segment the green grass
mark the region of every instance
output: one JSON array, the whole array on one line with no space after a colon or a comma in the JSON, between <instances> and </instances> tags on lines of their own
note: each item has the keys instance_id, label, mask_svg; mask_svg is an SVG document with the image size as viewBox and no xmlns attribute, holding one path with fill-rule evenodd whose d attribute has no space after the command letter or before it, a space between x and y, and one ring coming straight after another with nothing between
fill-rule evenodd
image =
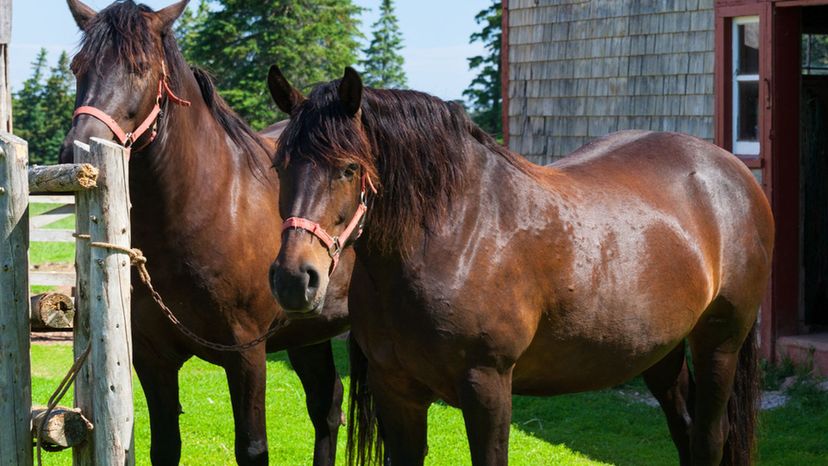
<instances>
[{"instance_id":1,"label":"green grass","mask_svg":"<svg viewBox=\"0 0 828 466\"><path fill-rule=\"evenodd\" d=\"M52 263L74 263L75 247L73 243L48 242L31 242L29 252L30 265L40 265ZM45 229L67 229L74 230L75 226L75 218L73 214L72 216L59 220L43 227ZM33 217L55 208L57 204L34 203L29 204L29 216ZM52 290L56 287L33 285L31 288L31 293L35 294L47 292Z\"/></svg>"},{"instance_id":2,"label":"green grass","mask_svg":"<svg viewBox=\"0 0 828 466\"><path fill-rule=\"evenodd\" d=\"M70 263L74 262L74 243L46 242L33 242L30 245L29 257L32 265L61 262ZM75 220L74 215L52 223L44 227L47 229L75 229ZM58 206L54 204L32 203L29 207L29 214L31 218Z\"/></svg>"},{"instance_id":3,"label":"green grass","mask_svg":"<svg viewBox=\"0 0 828 466\"><path fill-rule=\"evenodd\" d=\"M514 397L513 418L510 441L510 465L562 464L567 465L669 465L677 462L660 410L629 401L615 390L546 398ZM181 400L184 411L181 420L183 443L182 465L210 465L233 464L233 426L229 397L223 369L194 359L186 363L180 374ZM828 445L824 436L828 428L828 395L814 390L813 385L803 384L794 388L794 399L785 407L763 413L761 417L759 465L777 465L828 464ZM305 411L303 390L284 353L268 356L267 409L270 463L277 465L296 465L311 464L313 431ZM434 404L429 411L429 453L426 463L430 465L457 465L470 463L463 421L460 411L442 404ZM33 380L33 399L36 404L44 404L71 363L71 346L34 346L32 350ZM149 464L149 426L145 399L136 378L135 388L137 464ZM45 454L45 465L71 465L71 454L67 452ZM345 343L335 340L335 353L341 372L347 373ZM344 427L339 437L338 464L344 463ZM630 388L644 389L640 383L634 382ZM71 399L64 399L62 405L71 405Z\"/></svg>"},{"instance_id":4,"label":"green grass","mask_svg":"<svg viewBox=\"0 0 828 466\"><path fill-rule=\"evenodd\" d=\"M514 397L510 447L510 465L601 465L664 465L676 463L676 456L660 410L630 401L614 390L547 398ZM234 464L232 415L225 376L221 368L193 358L180 373L181 401L184 411L181 420L183 444L182 465L211 465ZM793 400L783 408L761 413L759 465L828 464L828 444L824 437L828 427L828 396L803 379L792 388ZM270 463L276 465L302 465L311 463L313 430L305 410L303 390L284 353L268 356L267 410ZM426 463L430 465L457 465L470 463L463 419L460 411L437 402L429 411L429 453ZM32 346L33 398L35 404L45 404L72 361L71 346ZM137 465L149 464L149 422L145 398L135 377L135 436ZM70 243L33 243L29 252L32 263L73 262L75 246ZM794 374L794 367L766 367L766 383L772 386L785 376ZM71 465L71 452L44 453L45 465ZM345 342L335 340L335 354L340 372L347 374ZM52 224L47 228L74 228L74 218L68 218ZM339 437L338 464L344 464L344 427ZM30 214L35 215L53 207L45 204L31 204ZM624 387L642 392L646 390L640 381L633 381ZM62 404L71 406L71 390Z\"/></svg>"}]
</instances>

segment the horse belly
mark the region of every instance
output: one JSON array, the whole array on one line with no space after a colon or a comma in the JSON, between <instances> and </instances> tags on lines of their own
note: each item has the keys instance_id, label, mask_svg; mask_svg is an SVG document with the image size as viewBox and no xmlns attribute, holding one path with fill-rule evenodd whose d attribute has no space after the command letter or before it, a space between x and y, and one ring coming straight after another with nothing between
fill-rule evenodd
<instances>
[{"instance_id":1,"label":"horse belly","mask_svg":"<svg viewBox=\"0 0 828 466\"><path fill-rule=\"evenodd\" d=\"M551 395L600 389L615 386L637 376L664 357L689 334L696 322L697 313L685 313L682 317L671 321L671 326L663 327L663 319L649 317L637 319L625 319L614 314L603 319L599 316L580 321L580 325L567 325L557 319L545 319L541 321L534 339L516 363L513 375L513 391L518 394L537 395ZM667 308L655 312L659 315L683 315L676 310Z\"/></svg>"}]
</instances>

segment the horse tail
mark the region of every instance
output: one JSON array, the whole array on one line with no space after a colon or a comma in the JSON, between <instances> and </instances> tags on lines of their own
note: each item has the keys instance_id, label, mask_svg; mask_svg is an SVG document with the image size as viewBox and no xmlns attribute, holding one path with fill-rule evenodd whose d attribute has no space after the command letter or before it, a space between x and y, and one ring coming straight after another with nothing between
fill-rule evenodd
<instances>
[{"instance_id":1,"label":"horse tail","mask_svg":"<svg viewBox=\"0 0 828 466\"><path fill-rule=\"evenodd\" d=\"M367 379L368 368L367 359L351 333L349 337L350 387L349 415L347 430L347 456L349 466L379 463L383 455L383 446L379 430L375 403Z\"/></svg>"},{"instance_id":2,"label":"horse tail","mask_svg":"<svg viewBox=\"0 0 828 466\"><path fill-rule=\"evenodd\" d=\"M732 394L728 402L727 411L729 423L729 434L725 443L724 447L722 464L732 466L749 466L753 464L752 458L754 453L755 434L760 394L760 373L758 361L758 348L755 324L740 349Z\"/></svg>"}]
</instances>

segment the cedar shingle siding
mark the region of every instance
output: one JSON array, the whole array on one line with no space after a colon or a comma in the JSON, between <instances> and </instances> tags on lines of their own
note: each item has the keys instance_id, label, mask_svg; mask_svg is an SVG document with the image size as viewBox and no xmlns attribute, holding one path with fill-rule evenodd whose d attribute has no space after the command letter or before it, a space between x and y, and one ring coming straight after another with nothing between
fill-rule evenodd
<instances>
[{"instance_id":1,"label":"cedar shingle siding","mask_svg":"<svg viewBox=\"0 0 828 466\"><path fill-rule=\"evenodd\" d=\"M548 163L567 154L592 139L621 129L646 129L689 133L709 140L713 138L713 103L714 19L713 0L509 0L509 131L511 148L537 163Z\"/></svg>"}]
</instances>

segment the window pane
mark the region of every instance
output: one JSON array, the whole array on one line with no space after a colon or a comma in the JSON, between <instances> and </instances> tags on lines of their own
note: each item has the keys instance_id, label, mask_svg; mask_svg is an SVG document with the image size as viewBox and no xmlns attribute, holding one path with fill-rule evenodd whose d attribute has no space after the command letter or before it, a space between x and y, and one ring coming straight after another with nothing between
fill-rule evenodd
<instances>
[{"instance_id":1,"label":"window pane","mask_svg":"<svg viewBox=\"0 0 828 466\"><path fill-rule=\"evenodd\" d=\"M759 23L738 24L738 69L737 73L741 75L754 75L759 73Z\"/></svg>"},{"instance_id":2,"label":"window pane","mask_svg":"<svg viewBox=\"0 0 828 466\"><path fill-rule=\"evenodd\" d=\"M740 81L738 84L738 101L739 105L737 117L738 121L738 126L737 139L740 141L758 141L758 116L759 86L757 81Z\"/></svg>"},{"instance_id":3,"label":"window pane","mask_svg":"<svg viewBox=\"0 0 828 466\"><path fill-rule=\"evenodd\" d=\"M803 74L828 74L828 35L822 34L803 34L802 39L802 50Z\"/></svg>"}]
</instances>

